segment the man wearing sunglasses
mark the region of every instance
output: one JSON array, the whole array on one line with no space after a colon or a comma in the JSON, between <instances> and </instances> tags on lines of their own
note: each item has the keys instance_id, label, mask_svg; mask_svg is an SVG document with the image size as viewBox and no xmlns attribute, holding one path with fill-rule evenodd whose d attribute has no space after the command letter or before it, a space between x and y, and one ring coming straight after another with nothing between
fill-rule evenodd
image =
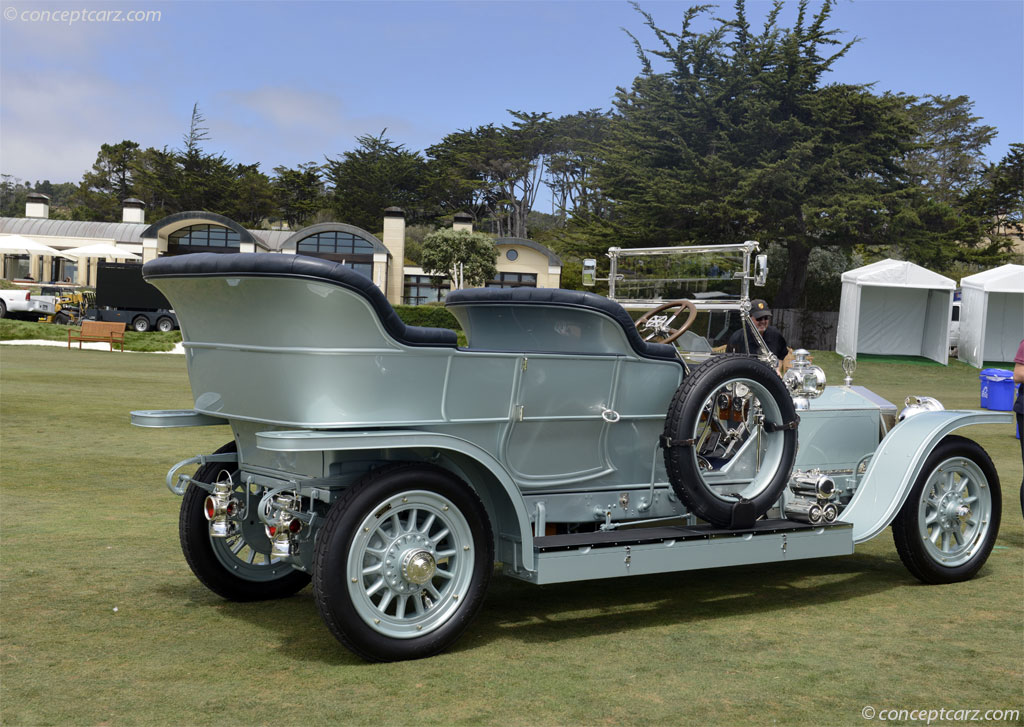
<instances>
[{"instance_id":1,"label":"man wearing sunglasses","mask_svg":"<svg viewBox=\"0 0 1024 727\"><path fill-rule=\"evenodd\" d=\"M786 340L778 329L771 325L772 319L772 314L765 301L761 299L756 299L751 302L751 309L750 316L759 334L768 348L777 358L779 362L778 370L781 374L781 365L788 353L788 348ZM733 333L728 342L727 347L727 352L757 354L759 347L753 334L745 326ZM746 332L746 342L744 342L744 332Z\"/></svg>"}]
</instances>

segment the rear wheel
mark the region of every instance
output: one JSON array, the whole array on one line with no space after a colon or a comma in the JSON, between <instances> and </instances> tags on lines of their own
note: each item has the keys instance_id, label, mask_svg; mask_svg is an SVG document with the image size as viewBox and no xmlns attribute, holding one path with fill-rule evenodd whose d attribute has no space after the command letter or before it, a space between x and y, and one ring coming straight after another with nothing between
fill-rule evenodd
<instances>
[{"instance_id":1,"label":"rear wheel","mask_svg":"<svg viewBox=\"0 0 1024 727\"><path fill-rule=\"evenodd\" d=\"M1001 497L998 476L990 457L977 443L959 436L947 436L931 453L892 526L895 545L903 563L913 575L924 583L935 584L958 582L972 578L987 560L997 536L1001 515Z\"/></svg>"},{"instance_id":2,"label":"rear wheel","mask_svg":"<svg viewBox=\"0 0 1024 727\"><path fill-rule=\"evenodd\" d=\"M780 378L771 368L754 358L738 354L715 356L691 371L674 396L667 415L663 441L666 466L674 491L697 517L720 527L729 527L733 522L733 508L743 500L753 511L753 517L761 517L779 498L786 485L795 458L797 441L796 414L793 402Z\"/></svg>"},{"instance_id":3,"label":"rear wheel","mask_svg":"<svg viewBox=\"0 0 1024 727\"><path fill-rule=\"evenodd\" d=\"M150 328L150 321L144 316L137 316L132 322L133 329L137 332L147 332Z\"/></svg>"},{"instance_id":4,"label":"rear wheel","mask_svg":"<svg viewBox=\"0 0 1024 727\"><path fill-rule=\"evenodd\" d=\"M4 301L0 299L0 319L5 318L7 314L7 307Z\"/></svg>"},{"instance_id":5,"label":"rear wheel","mask_svg":"<svg viewBox=\"0 0 1024 727\"><path fill-rule=\"evenodd\" d=\"M340 642L369 661L391 661L431 656L450 646L463 633L480 608L494 565L492 533L486 512L477 494L445 469L413 463L383 468L369 474L332 505L328 518L317 537L314 576L315 601L326 624Z\"/></svg>"},{"instance_id":6,"label":"rear wheel","mask_svg":"<svg viewBox=\"0 0 1024 727\"><path fill-rule=\"evenodd\" d=\"M161 317L157 322L157 330L161 332L169 332L174 330L174 323L170 318L166 317Z\"/></svg>"},{"instance_id":7,"label":"rear wheel","mask_svg":"<svg viewBox=\"0 0 1024 727\"><path fill-rule=\"evenodd\" d=\"M309 583L310 576L271 556L271 543L257 515L255 503L252 499L240 518L235 519L233 533L226 538L211 537L204 509L208 490L191 483L184 496L179 516L179 535L185 558L196 577L210 590L227 599L235 601L268 600L292 595ZM235 483L233 495L244 502L247 496L245 485L239 482L236 463L210 462L196 472L194 479L211 484L230 476ZM236 445L232 442L218 449L218 453L235 451Z\"/></svg>"}]
</instances>

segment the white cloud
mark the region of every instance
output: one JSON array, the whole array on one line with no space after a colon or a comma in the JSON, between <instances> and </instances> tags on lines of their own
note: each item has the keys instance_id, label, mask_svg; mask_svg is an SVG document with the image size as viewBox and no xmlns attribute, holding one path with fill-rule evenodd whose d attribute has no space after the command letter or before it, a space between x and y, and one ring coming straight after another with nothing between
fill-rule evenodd
<instances>
[{"instance_id":1,"label":"white cloud","mask_svg":"<svg viewBox=\"0 0 1024 727\"><path fill-rule=\"evenodd\" d=\"M249 163L259 161L264 172L270 173L276 165L294 166L307 161L322 162L325 155L333 157L355 146L355 137L364 134L377 134L387 128L386 136L397 143L406 143L411 149L419 148L407 138L418 131L406 119L376 112L373 108L348 103L337 95L322 91L285 86L262 86L257 88L222 92L204 109L211 137L209 150L227 148L226 153L235 161Z\"/></svg>"},{"instance_id":2,"label":"white cloud","mask_svg":"<svg viewBox=\"0 0 1024 727\"><path fill-rule=\"evenodd\" d=\"M0 107L0 170L25 180L78 181L94 162L101 144L131 139L145 146L162 146L180 137L179 122L135 87L65 71L46 71L22 75L2 74L3 95Z\"/></svg>"}]
</instances>

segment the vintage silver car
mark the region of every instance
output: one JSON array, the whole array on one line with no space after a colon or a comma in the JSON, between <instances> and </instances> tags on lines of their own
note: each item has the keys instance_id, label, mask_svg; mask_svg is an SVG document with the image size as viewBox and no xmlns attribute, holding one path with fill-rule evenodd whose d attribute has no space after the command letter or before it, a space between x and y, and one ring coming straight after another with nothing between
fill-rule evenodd
<instances>
[{"instance_id":1,"label":"vintage silver car","mask_svg":"<svg viewBox=\"0 0 1024 727\"><path fill-rule=\"evenodd\" d=\"M540 584L843 555L892 525L898 552L913 575L930 584L971 578L986 561L998 532L1001 501L997 473L982 447L951 432L971 424L1009 421L1009 414L943 410L935 400L917 399L899 417L895 406L858 385L825 386L823 373L802 354L782 378L765 352L720 354L723 314L749 323L749 285L762 274L754 243L716 248L710 269L687 273L693 301L644 300L648 313L638 323L614 300L588 292L534 288L458 290L446 299L469 341L459 347L454 331L406 326L370 280L341 264L296 255L201 254L161 258L146 264L144 276L167 296L180 318L194 409L132 412L132 423L144 427L225 426L227 445L173 465L165 481L181 496L180 537L186 561L201 582L224 598L242 601L287 597L313 581L315 601L329 629L343 644L368 661L429 657L454 643L479 609L497 561L505 575ZM737 295L711 290L726 282L741 285ZM631 277L620 270L611 276L621 291ZM721 263L730 255L740 261L730 269Z\"/></svg>"}]
</instances>

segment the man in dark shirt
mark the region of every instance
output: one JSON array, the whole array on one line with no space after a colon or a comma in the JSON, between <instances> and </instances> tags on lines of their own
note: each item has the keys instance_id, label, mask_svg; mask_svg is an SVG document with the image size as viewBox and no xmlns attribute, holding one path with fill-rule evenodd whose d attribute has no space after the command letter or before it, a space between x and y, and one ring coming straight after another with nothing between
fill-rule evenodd
<instances>
[{"instance_id":1,"label":"man in dark shirt","mask_svg":"<svg viewBox=\"0 0 1024 727\"><path fill-rule=\"evenodd\" d=\"M772 314L765 301L760 299L752 300L750 316L754 324L769 350L778 358L780 370L781 364L788 353L787 342L779 330L770 325L772 320ZM757 354L760 350L755 338L746 326L733 333L728 342L727 347L728 352ZM747 345L743 340L746 331Z\"/></svg>"}]
</instances>

